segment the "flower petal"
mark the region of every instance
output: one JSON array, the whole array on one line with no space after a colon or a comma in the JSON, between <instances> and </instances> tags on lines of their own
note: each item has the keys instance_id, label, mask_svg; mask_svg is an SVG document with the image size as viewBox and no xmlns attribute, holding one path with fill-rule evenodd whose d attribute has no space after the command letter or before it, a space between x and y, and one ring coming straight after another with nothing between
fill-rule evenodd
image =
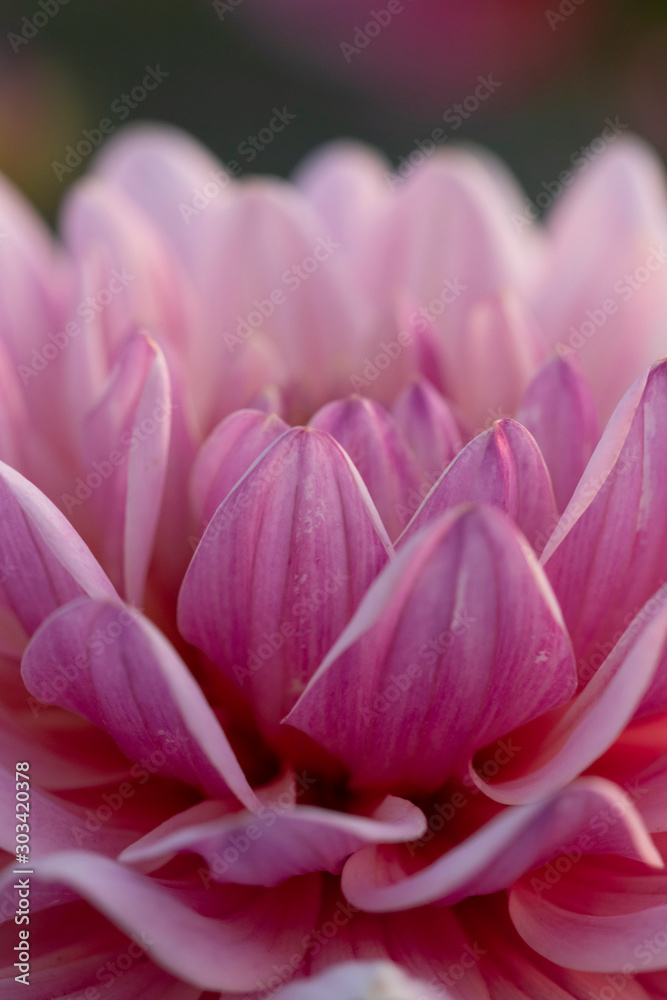
<instances>
[{"instance_id":1,"label":"flower petal","mask_svg":"<svg viewBox=\"0 0 667 1000\"><path fill-rule=\"evenodd\" d=\"M667 969L667 952L659 940L664 939L667 922L667 880L663 874L627 873L627 869L616 870L606 858L583 860L553 885L545 881L540 872L517 883L510 896L510 915L520 935L539 954L560 965L584 971L623 972L626 976L655 969Z\"/></svg>"},{"instance_id":2,"label":"flower petal","mask_svg":"<svg viewBox=\"0 0 667 1000\"><path fill-rule=\"evenodd\" d=\"M130 864L147 861L161 861L178 853L198 853L207 861L211 877L216 881L254 885L275 886L296 875L322 871L338 874L346 858L364 844L400 841L420 836L425 831L425 819L421 811L408 801L389 796L366 815L298 804L291 808L270 802L256 815L245 811L229 814L219 802L203 803L170 820L125 850L120 860Z\"/></svg>"},{"instance_id":3,"label":"flower petal","mask_svg":"<svg viewBox=\"0 0 667 1000\"><path fill-rule=\"evenodd\" d=\"M217 508L258 457L283 433L289 429L288 425L274 413L265 413L258 410L238 410L222 421L202 445L193 468L191 483L191 492L195 511L206 525Z\"/></svg>"},{"instance_id":4,"label":"flower petal","mask_svg":"<svg viewBox=\"0 0 667 1000\"><path fill-rule=\"evenodd\" d=\"M536 374L529 385L516 418L530 431L539 447L550 474L558 510L564 510L582 476L599 438L598 423L594 401L587 381L576 365L567 358L555 358L544 365Z\"/></svg>"},{"instance_id":5,"label":"flower petal","mask_svg":"<svg viewBox=\"0 0 667 1000\"><path fill-rule=\"evenodd\" d=\"M354 785L432 791L466 762L474 752L519 725L566 701L574 692L575 678L571 650L556 602L530 550L509 521L496 510L463 507L442 516L409 541L371 587L351 622L334 646L286 721L307 733L340 758L351 771Z\"/></svg>"},{"instance_id":6,"label":"flower petal","mask_svg":"<svg viewBox=\"0 0 667 1000\"><path fill-rule=\"evenodd\" d=\"M391 547L368 493L345 453L327 434L308 428L289 430L263 454L217 509L187 571L179 599L179 626L184 637L202 649L235 684L245 690L267 735L275 737L281 718L290 708L358 605L367 588L387 560Z\"/></svg>"},{"instance_id":7,"label":"flower petal","mask_svg":"<svg viewBox=\"0 0 667 1000\"><path fill-rule=\"evenodd\" d=\"M445 511L463 502L483 503L498 507L511 517L533 547L543 544L546 532L552 530L558 518L549 475L538 447L531 435L522 425L511 419L502 419L476 437L463 448L431 489L401 537L401 544Z\"/></svg>"},{"instance_id":8,"label":"flower petal","mask_svg":"<svg viewBox=\"0 0 667 1000\"><path fill-rule=\"evenodd\" d=\"M561 605L580 665L589 662L597 649L617 640L631 619L654 592L667 580L667 470L662 429L667 421L667 362L661 362L643 375L626 394L611 419L568 506L545 547L541 560Z\"/></svg>"},{"instance_id":9,"label":"flower petal","mask_svg":"<svg viewBox=\"0 0 667 1000\"><path fill-rule=\"evenodd\" d=\"M3 628L13 648L23 642L51 612L72 599L85 594L97 599L117 599L114 589L90 551L61 512L34 486L13 469L0 462L0 549L3 561L0 582L0 604L7 610L3 617Z\"/></svg>"},{"instance_id":10,"label":"flower petal","mask_svg":"<svg viewBox=\"0 0 667 1000\"><path fill-rule=\"evenodd\" d=\"M663 599L642 610L590 680L568 707L546 725L535 727L521 734L524 750L512 762L511 769L516 775L492 784L486 783L474 772L470 773L474 781L489 797L501 802L514 803L535 801L563 786L587 768L611 746L641 706L652 708L653 695L659 701L664 696L667 638L667 606Z\"/></svg>"},{"instance_id":11,"label":"flower petal","mask_svg":"<svg viewBox=\"0 0 667 1000\"><path fill-rule=\"evenodd\" d=\"M366 847L354 854L345 865L341 885L347 898L362 909L377 912L402 910L434 902L453 904L469 896L491 895L509 887L522 875L563 853L563 844L575 844L578 836L589 831L587 853L620 855L662 868L662 859L630 799L614 783L598 778L584 778L553 797L533 805L509 808L438 858L415 871L415 847ZM610 810L620 820L601 834L594 824L600 814Z\"/></svg>"},{"instance_id":12,"label":"flower petal","mask_svg":"<svg viewBox=\"0 0 667 1000\"><path fill-rule=\"evenodd\" d=\"M62 498L68 513L91 519L99 534L99 525L105 525L100 543L111 576L126 599L136 605L140 605L160 513L167 469L171 427L172 400L169 376L163 354L154 342L139 333L128 339L111 374L104 395L84 423L84 444L85 470L76 487ZM90 502L91 512L78 510Z\"/></svg>"},{"instance_id":13,"label":"flower petal","mask_svg":"<svg viewBox=\"0 0 667 1000\"><path fill-rule=\"evenodd\" d=\"M591 384L602 419L605 423L622 394L647 365L665 353L664 329L667 318L667 272L664 249L666 210L664 168L656 156L640 139L621 136L559 200L547 221L552 248L535 300L536 315L546 335L560 353L576 353Z\"/></svg>"},{"instance_id":14,"label":"flower petal","mask_svg":"<svg viewBox=\"0 0 667 1000\"><path fill-rule=\"evenodd\" d=\"M67 682L58 693L58 703L108 731L127 756L138 761L157 752L163 758L162 771L198 787L213 796L233 793L252 810L259 805L215 716L189 670L157 629L137 612L111 604L82 599L62 609L40 628L24 655L22 671L27 688L38 693L40 684L53 676L54 665L60 664Z\"/></svg>"},{"instance_id":15,"label":"flower petal","mask_svg":"<svg viewBox=\"0 0 667 1000\"><path fill-rule=\"evenodd\" d=\"M461 447L461 431L451 409L445 400L426 379L422 378L406 387L395 402L393 409L394 418L420 464L422 476L433 477L434 482L451 462Z\"/></svg>"},{"instance_id":16,"label":"flower petal","mask_svg":"<svg viewBox=\"0 0 667 1000\"><path fill-rule=\"evenodd\" d=\"M257 980L274 972L273 964L303 953L302 939L311 926L319 905L319 882L315 875L273 890L221 887L208 890L209 909L217 910L213 916L203 915L188 904L188 892L178 893L117 863L88 852L60 852L36 863L35 879L59 883L72 888L130 937L141 942L148 955L165 970L207 990L228 992L254 990Z\"/></svg>"},{"instance_id":17,"label":"flower petal","mask_svg":"<svg viewBox=\"0 0 667 1000\"><path fill-rule=\"evenodd\" d=\"M390 538L395 539L400 533L405 523L406 504L412 491L419 486L419 474L416 463L391 416L380 404L358 395L348 399L327 404L312 417L310 426L330 434L344 449L354 464L366 485Z\"/></svg>"}]
</instances>

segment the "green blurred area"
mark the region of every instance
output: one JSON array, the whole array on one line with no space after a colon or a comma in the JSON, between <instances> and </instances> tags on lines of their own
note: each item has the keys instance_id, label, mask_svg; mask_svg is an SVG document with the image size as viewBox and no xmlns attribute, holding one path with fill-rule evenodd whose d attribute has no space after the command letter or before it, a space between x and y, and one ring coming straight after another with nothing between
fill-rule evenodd
<instances>
[{"instance_id":1,"label":"green blurred area","mask_svg":"<svg viewBox=\"0 0 667 1000\"><path fill-rule=\"evenodd\" d=\"M64 161L66 146L76 144L85 129L95 129L117 100L140 84L148 66L158 67L169 76L134 109L128 109L128 121L148 118L176 123L194 134L224 160L238 159L239 145L267 125L274 107L286 108L297 118L251 162L244 157L243 169L286 175L313 146L340 135L352 135L377 145L396 161L437 125L437 119L416 109L402 110L364 96L259 47L243 20L230 14L221 22L210 1L172 0L163 5L147 0L69 0L26 44L12 44L12 32L21 31L22 19L40 10L37 0L5 0L0 17L0 168L9 174L52 219L65 188L87 165L57 175L52 163ZM544 86L469 120L459 137L488 145L507 161L530 192L567 166L571 152L597 135L606 116L618 116L667 155L667 4L662 0L609 2L585 48ZM111 120L120 127L118 113Z\"/></svg>"}]
</instances>

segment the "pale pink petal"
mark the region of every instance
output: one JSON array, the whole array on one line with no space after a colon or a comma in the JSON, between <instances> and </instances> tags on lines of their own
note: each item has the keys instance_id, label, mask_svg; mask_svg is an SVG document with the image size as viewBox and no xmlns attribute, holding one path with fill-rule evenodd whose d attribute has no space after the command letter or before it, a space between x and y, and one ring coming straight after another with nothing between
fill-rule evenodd
<instances>
[{"instance_id":1,"label":"pale pink petal","mask_svg":"<svg viewBox=\"0 0 667 1000\"><path fill-rule=\"evenodd\" d=\"M547 224L553 247L535 297L536 313L550 342L560 353L577 355L592 387L602 420L606 421L624 391L651 361L665 353L664 329L667 318L667 273L664 243L667 233L667 204L662 163L638 138L622 136L611 125L604 129L614 140L604 155L591 162L581 157L583 168L574 185L558 200Z\"/></svg>"},{"instance_id":2,"label":"pale pink petal","mask_svg":"<svg viewBox=\"0 0 667 1000\"><path fill-rule=\"evenodd\" d=\"M192 508L206 525L219 505L265 449L290 428L278 415L257 410L238 410L220 423L202 445L193 468L191 483Z\"/></svg>"},{"instance_id":3,"label":"pale pink petal","mask_svg":"<svg viewBox=\"0 0 667 1000\"><path fill-rule=\"evenodd\" d=\"M546 363L536 374L528 387L516 417L532 434L540 449L550 474L558 510L564 511L582 476L599 438L598 423L595 406L588 383L576 364L568 358L556 358Z\"/></svg>"},{"instance_id":4,"label":"pale pink petal","mask_svg":"<svg viewBox=\"0 0 667 1000\"><path fill-rule=\"evenodd\" d=\"M334 236L351 255L353 260L367 229L389 205L391 194L388 182L389 163L369 147L348 140L333 142L317 150L300 164L293 180L329 227Z\"/></svg>"},{"instance_id":5,"label":"pale pink petal","mask_svg":"<svg viewBox=\"0 0 667 1000\"><path fill-rule=\"evenodd\" d=\"M367 588L386 561L391 547L365 486L340 446L327 434L309 428L289 430L264 453L216 510L188 570L179 597L179 622L182 635L209 655L225 675L247 695L265 732L275 737L280 723L355 610Z\"/></svg>"},{"instance_id":6,"label":"pale pink petal","mask_svg":"<svg viewBox=\"0 0 667 1000\"><path fill-rule=\"evenodd\" d=\"M505 290L474 303L465 318L461 337L451 351L448 366L453 374L450 385L451 398L471 424L481 430L487 426L490 417L514 415L536 366L544 359L544 349L539 331L517 295Z\"/></svg>"},{"instance_id":7,"label":"pale pink petal","mask_svg":"<svg viewBox=\"0 0 667 1000\"><path fill-rule=\"evenodd\" d=\"M119 190L99 177L89 177L74 186L66 197L62 215L61 226L67 246L77 262L94 251L102 254L103 270L96 276L102 287L95 289L93 303L86 301L77 306L79 316L87 310L103 311L110 352L120 344L131 328L144 327L164 339L163 347L179 357L187 356L190 346L187 335L192 315L190 302L179 265L173 254L141 211Z\"/></svg>"},{"instance_id":8,"label":"pale pink petal","mask_svg":"<svg viewBox=\"0 0 667 1000\"><path fill-rule=\"evenodd\" d=\"M522 425L511 419L502 419L476 437L460 452L431 489L401 537L401 544L447 510L463 502L485 503L500 508L514 521L535 549L544 544L545 533L552 530L558 518L550 478L540 451L532 436Z\"/></svg>"},{"instance_id":9,"label":"pale pink petal","mask_svg":"<svg viewBox=\"0 0 667 1000\"><path fill-rule=\"evenodd\" d=\"M160 123L142 124L128 127L106 144L95 162L95 170L109 184L123 191L150 220L154 227L164 236L186 264L190 265L203 231L214 224L231 194L232 178L219 161L190 135L173 126Z\"/></svg>"},{"instance_id":10,"label":"pale pink petal","mask_svg":"<svg viewBox=\"0 0 667 1000\"><path fill-rule=\"evenodd\" d=\"M191 673L167 641L147 619L128 608L82 599L57 612L38 632L24 655L22 671L28 690L34 691L53 674L54 664L68 664L72 679L58 695L57 703L80 714L110 734L127 756L138 761L158 751L165 757L163 772L199 787L211 795L225 795L231 791L249 808L257 808L257 801L216 718Z\"/></svg>"},{"instance_id":11,"label":"pale pink petal","mask_svg":"<svg viewBox=\"0 0 667 1000\"><path fill-rule=\"evenodd\" d=\"M201 277L201 296L209 315L210 334L207 339L206 382L212 366L221 371L259 335L277 349L287 369L286 386L291 392L295 415L309 412L334 396L343 393L351 353L359 323L346 285L339 252L342 245L296 191L278 180L253 180L243 184L225 212L217 231L201 243L198 267Z\"/></svg>"},{"instance_id":12,"label":"pale pink petal","mask_svg":"<svg viewBox=\"0 0 667 1000\"><path fill-rule=\"evenodd\" d=\"M366 485L389 536L393 540L400 534L406 522L407 504L411 494L417 490L420 480L417 464L399 430L390 415L380 404L359 396L354 396L348 399L327 404L312 417L310 426L330 434L345 450L357 469Z\"/></svg>"},{"instance_id":13,"label":"pale pink petal","mask_svg":"<svg viewBox=\"0 0 667 1000\"><path fill-rule=\"evenodd\" d=\"M433 790L468 760L475 751L519 725L566 701L574 692L575 676L571 650L555 599L531 551L507 518L491 508L461 508L442 516L409 541L371 587L351 622L334 646L286 721L310 735L346 763L356 786L375 786L395 790Z\"/></svg>"},{"instance_id":14,"label":"pale pink petal","mask_svg":"<svg viewBox=\"0 0 667 1000\"><path fill-rule=\"evenodd\" d=\"M574 843L579 834L589 829L597 815L606 810L620 817L619 822L589 838L586 853L620 855L662 868L662 859L631 801L617 785L599 778L585 778L552 797L534 805L508 808L449 851L443 843L445 854L415 871L415 850L397 847L366 847L354 854L346 864L342 878L342 886L347 898L362 909L377 912L401 910L434 902L453 904L469 896L491 895L509 887L523 874L562 854L563 844Z\"/></svg>"}]
</instances>

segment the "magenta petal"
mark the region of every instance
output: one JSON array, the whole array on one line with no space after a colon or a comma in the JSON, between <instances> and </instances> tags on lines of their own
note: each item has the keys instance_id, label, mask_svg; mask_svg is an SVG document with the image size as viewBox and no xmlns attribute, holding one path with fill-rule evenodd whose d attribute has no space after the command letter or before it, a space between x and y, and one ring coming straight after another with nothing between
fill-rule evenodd
<instances>
[{"instance_id":1,"label":"magenta petal","mask_svg":"<svg viewBox=\"0 0 667 1000\"><path fill-rule=\"evenodd\" d=\"M316 413L310 422L310 426L329 433L341 444L357 469L366 485L390 538L395 540L406 523L410 496L419 486L419 473L416 463L392 418L380 404L358 395L348 399L328 404Z\"/></svg>"},{"instance_id":2,"label":"magenta petal","mask_svg":"<svg viewBox=\"0 0 667 1000\"><path fill-rule=\"evenodd\" d=\"M451 905L469 896L491 895L509 887L525 873L540 866L562 852L562 845L574 843L578 834L589 831L593 820L608 809L620 820L596 837L588 836L591 844L586 853L627 857L658 867L664 866L661 857L631 801L617 785L599 778L584 778L553 797L533 805L509 808L436 860L411 875L409 864L415 849L365 847L350 858L343 871L342 884L346 897L354 904L367 911L382 912L407 909L437 901Z\"/></svg>"},{"instance_id":3,"label":"magenta petal","mask_svg":"<svg viewBox=\"0 0 667 1000\"><path fill-rule=\"evenodd\" d=\"M460 508L443 516L414 537L375 581L343 635L334 646L286 721L309 734L341 759L351 771L354 785L433 791L480 748L532 718L567 700L576 688L571 648L554 598L532 552L507 518L492 508Z\"/></svg>"},{"instance_id":4,"label":"magenta petal","mask_svg":"<svg viewBox=\"0 0 667 1000\"><path fill-rule=\"evenodd\" d=\"M312 429L294 429L284 434L259 459L218 508L194 556L183 583L179 600L179 625L184 637L208 653L225 675L248 695L266 732L275 735L278 726L357 607L368 586L385 563L391 547L365 487L341 447L326 434Z\"/></svg>"},{"instance_id":5,"label":"magenta petal","mask_svg":"<svg viewBox=\"0 0 667 1000\"><path fill-rule=\"evenodd\" d=\"M665 690L664 668L667 643L667 606L657 601L652 607L650 601L646 610L642 609L592 678L557 720L542 730L533 733L524 755L519 755L515 762L524 773L505 781L488 784L472 771L472 779L491 797L506 804L535 801L563 786L587 768L611 746L638 710L648 711L660 706Z\"/></svg>"},{"instance_id":6,"label":"magenta petal","mask_svg":"<svg viewBox=\"0 0 667 1000\"><path fill-rule=\"evenodd\" d=\"M425 378L408 385L399 396L393 407L394 418L419 462L422 475L434 482L449 464L461 447L461 432L451 409L445 400Z\"/></svg>"},{"instance_id":7,"label":"magenta petal","mask_svg":"<svg viewBox=\"0 0 667 1000\"><path fill-rule=\"evenodd\" d=\"M558 510L564 510L582 476L599 438L598 421L594 402L588 382L575 364L567 358L556 358L546 363L536 374L529 385L516 418L527 428L536 440L550 473Z\"/></svg>"},{"instance_id":8,"label":"magenta petal","mask_svg":"<svg viewBox=\"0 0 667 1000\"><path fill-rule=\"evenodd\" d=\"M3 561L0 589L0 605L7 609L3 616L3 631L9 630L7 637L13 647L18 643L21 629L29 636L49 614L67 601L85 594L97 599L117 599L114 589L90 551L61 512L34 486L14 470L0 462L0 549Z\"/></svg>"},{"instance_id":9,"label":"magenta petal","mask_svg":"<svg viewBox=\"0 0 667 1000\"><path fill-rule=\"evenodd\" d=\"M286 808L278 802L265 804L256 815L245 811L229 815L219 802L205 802L173 818L124 851L121 860L129 864L141 863L155 859L152 867L157 868L164 859L179 853L197 853L206 859L211 876L216 881L252 885L275 886L294 876L319 871L339 873L346 858L365 844L401 842L421 836L427 827L423 812L408 801L389 796L368 815L340 812L315 806L302 805ZM224 860L237 854L232 862Z\"/></svg>"},{"instance_id":10,"label":"magenta petal","mask_svg":"<svg viewBox=\"0 0 667 1000\"><path fill-rule=\"evenodd\" d=\"M551 531L557 520L557 513L550 480L543 458L532 436L522 425L511 419L502 419L476 437L461 451L432 488L401 537L401 544L447 510L463 502L471 502L487 504L500 508L512 518L534 549L543 546L546 532Z\"/></svg>"},{"instance_id":11,"label":"magenta petal","mask_svg":"<svg viewBox=\"0 0 667 1000\"><path fill-rule=\"evenodd\" d=\"M38 696L41 684L52 679L56 665L68 682L58 693L58 704L87 718L108 732L128 757L139 761L157 751L164 758L163 773L184 780L213 796L233 793L251 810L259 806L220 725L187 667L155 626L137 612L111 604L82 599L60 610L36 633L23 658L22 671L27 688Z\"/></svg>"},{"instance_id":12,"label":"magenta petal","mask_svg":"<svg viewBox=\"0 0 667 1000\"><path fill-rule=\"evenodd\" d=\"M592 659L607 652L645 602L667 580L667 463L664 456L664 428L667 423L667 362L661 362L643 375L626 394L613 415L575 493L543 552L542 562L561 605L583 678Z\"/></svg>"},{"instance_id":13,"label":"magenta petal","mask_svg":"<svg viewBox=\"0 0 667 1000\"><path fill-rule=\"evenodd\" d=\"M274 972L272 963L288 960L294 953L302 956L306 946L301 943L316 917L320 894L317 878L311 877L270 891L232 888L218 889L216 898L209 890L210 904L220 910L219 916L204 916L188 905L188 894L170 891L157 882L108 859L81 851L59 853L41 860L37 866L35 878L67 885L86 899L126 934L139 942L153 960L167 971L207 990L229 992L255 990L256 983Z\"/></svg>"},{"instance_id":14,"label":"magenta petal","mask_svg":"<svg viewBox=\"0 0 667 1000\"><path fill-rule=\"evenodd\" d=\"M195 511L206 525L218 506L264 450L290 427L276 414L261 412L257 410L238 410L221 422L202 445L193 468L191 483L191 492Z\"/></svg>"}]
</instances>

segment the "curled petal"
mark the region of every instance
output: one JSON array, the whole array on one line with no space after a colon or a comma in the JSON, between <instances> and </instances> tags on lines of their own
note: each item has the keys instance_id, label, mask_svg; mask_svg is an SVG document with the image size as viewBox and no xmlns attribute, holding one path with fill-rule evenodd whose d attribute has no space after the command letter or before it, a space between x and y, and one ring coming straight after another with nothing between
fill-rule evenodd
<instances>
[{"instance_id":1,"label":"curled petal","mask_svg":"<svg viewBox=\"0 0 667 1000\"><path fill-rule=\"evenodd\" d=\"M255 991L257 982L275 973L272 964L302 955L305 949L302 940L311 926L319 905L319 884L315 876L268 891L226 887L209 890L209 908L216 911L214 916L200 914L189 902L187 891L179 894L122 865L88 852L60 852L40 860L36 867L36 880L63 884L83 897L127 935L140 942L149 957L167 971L205 990L229 992Z\"/></svg>"},{"instance_id":2,"label":"curled petal","mask_svg":"<svg viewBox=\"0 0 667 1000\"><path fill-rule=\"evenodd\" d=\"M597 778L587 778L573 784L552 798L533 805L507 809L435 861L413 872L409 864L415 852L405 848L363 848L350 858L343 871L342 884L346 897L360 908L375 912L410 908L438 901L450 905L469 896L491 895L511 886L519 877L562 853L563 844L574 843L578 835L590 831L587 854L616 854L663 868L662 859L630 799L613 783ZM621 819L601 833L595 828L595 819L607 809Z\"/></svg>"},{"instance_id":3,"label":"curled petal","mask_svg":"<svg viewBox=\"0 0 667 1000\"><path fill-rule=\"evenodd\" d=\"M425 819L421 811L409 802L389 796L369 814L343 813L315 806L297 805L289 809L270 802L256 815L246 812L227 814L221 803L205 802L172 819L124 851L121 860L131 864L152 861L154 868L174 854L197 852L207 860L212 878L217 881L254 885L275 886L296 875L325 870L338 875L346 858L364 844L400 841L421 835L425 829ZM239 856L231 862L223 860L235 854Z\"/></svg>"},{"instance_id":4,"label":"curled petal","mask_svg":"<svg viewBox=\"0 0 667 1000\"><path fill-rule=\"evenodd\" d=\"M428 791L437 788L481 747L571 697L576 683L570 645L554 597L530 550L509 521L496 510L463 507L442 516L414 537L375 581L346 630L332 648L286 721L309 734L347 764L355 785Z\"/></svg>"}]
</instances>

